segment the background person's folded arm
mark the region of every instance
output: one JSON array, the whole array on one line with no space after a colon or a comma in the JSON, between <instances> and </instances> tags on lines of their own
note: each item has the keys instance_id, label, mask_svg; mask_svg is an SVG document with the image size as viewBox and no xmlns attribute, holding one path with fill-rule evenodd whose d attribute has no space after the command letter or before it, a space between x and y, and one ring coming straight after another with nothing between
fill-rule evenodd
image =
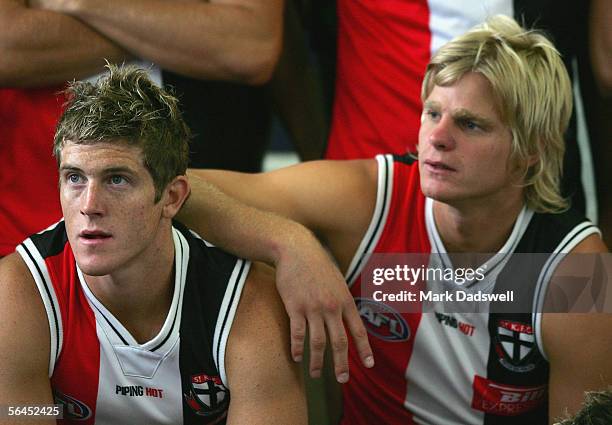
<instances>
[{"instance_id":1,"label":"background person's folded arm","mask_svg":"<svg viewBox=\"0 0 612 425\"><path fill-rule=\"evenodd\" d=\"M114 43L94 30L73 17L50 11L34 9L27 7L24 0L0 0L0 87L36 87L60 84L70 80L86 77L102 71L106 59L112 62L128 58L128 54Z\"/></svg>"},{"instance_id":2,"label":"background person's folded arm","mask_svg":"<svg viewBox=\"0 0 612 425\"><path fill-rule=\"evenodd\" d=\"M589 26L590 38L590 50L593 67L593 71L601 94L605 97L612 98L612 10L609 0L591 0L591 6Z\"/></svg>"},{"instance_id":3,"label":"background person's folded arm","mask_svg":"<svg viewBox=\"0 0 612 425\"><path fill-rule=\"evenodd\" d=\"M64 13L80 19L136 56L154 62L163 68L191 77L234 81L252 84L262 84L271 77L281 49L283 0L219 0L208 2L192 1L144 0L31 0L38 7Z\"/></svg>"}]
</instances>

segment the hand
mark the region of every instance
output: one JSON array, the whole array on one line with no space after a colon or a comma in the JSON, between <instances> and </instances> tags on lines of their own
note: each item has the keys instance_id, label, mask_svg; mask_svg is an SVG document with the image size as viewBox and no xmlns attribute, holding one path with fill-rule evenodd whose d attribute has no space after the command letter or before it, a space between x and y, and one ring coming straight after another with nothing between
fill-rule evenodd
<instances>
[{"instance_id":1,"label":"hand","mask_svg":"<svg viewBox=\"0 0 612 425\"><path fill-rule=\"evenodd\" d=\"M325 329L329 335L337 382L344 383L349 380L348 353L348 340L343 320L350 332L363 365L368 368L374 366L374 361L366 330L360 317L345 280L336 266L311 233L310 241L290 244L296 248L287 247L287 252L283 253L276 265L276 276L277 288L290 319L291 337L291 349L293 360L302 361L307 322L310 339L310 376L315 378L320 376L323 363L324 351L327 341Z\"/></svg>"}]
</instances>

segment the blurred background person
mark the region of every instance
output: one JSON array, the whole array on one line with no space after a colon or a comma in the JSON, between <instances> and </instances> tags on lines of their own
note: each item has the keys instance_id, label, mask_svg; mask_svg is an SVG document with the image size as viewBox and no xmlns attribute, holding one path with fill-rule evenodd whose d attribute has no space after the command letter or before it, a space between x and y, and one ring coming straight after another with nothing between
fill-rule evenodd
<instances>
[{"instance_id":1,"label":"blurred background person","mask_svg":"<svg viewBox=\"0 0 612 425\"><path fill-rule=\"evenodd\" d=\"M67 80L93 78L101 71L105 61L120 62L140 58L147 59L150 72L158 82L174 84L186 110L186 117L195 134L191 155L191 165L197 168L210 165L247 171L256 169L257 156L252 149L262 139L269 122L259 116L267 110L262 88L253 87L267 82L272 76L281 51L283 0L250 0L201 2L197 1L170 2L161 0L78 1L68 2L53 0L0 0L0 195L0 256L6 255L29 234L53 223L61 217L57 192L58 175L51 154L51 144L56 123L66 99L59 93ZM231 157L222 153L230 147Z\"/></svg>"}]
</instances>

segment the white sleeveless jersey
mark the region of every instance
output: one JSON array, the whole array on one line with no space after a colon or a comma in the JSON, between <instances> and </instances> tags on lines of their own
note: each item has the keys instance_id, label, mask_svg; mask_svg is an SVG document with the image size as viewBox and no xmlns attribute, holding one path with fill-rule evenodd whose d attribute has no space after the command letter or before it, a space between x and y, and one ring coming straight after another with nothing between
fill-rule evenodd
<instances>
[{"instance_id":1,"label":"white sleeveless jersey","mask_svg":"<svg viewBox=\"0 0 612 425\"><path fill-rule=\"evenodd\" d=\"M382 303L365 295L361 273L376 254L423 254L425 265L450 268L433 218L432 201L425 198L420 189L418 165L412 156L377 156L378 166L378 196L371 223L347 272L347 280L369 334L376 362L373 369L361 368L358 354L353 346L348 347L351 360L351 380L343 386L343 424L398 424L467 425L548 424L548 364L541 341L540 314L531 312L543 292L547 281L542 278L550 264L551 253L567 253L586 237L599 231L590 222L571 211L560 214L539 214L524 208L518 217L507 241L500 251L486 262L484 278L465 289L480 290L484 293L501 293L511 289L529 304L529 312L507 311L502 303L486 303L482 313L445 311L438 305L428 312L399 312L389 303ZM546 262L535 267L519 281L515 279L517 267L521 267L517 253L541 253Z\"/></svg>"},{"instance_id":2,"label":"white sleeveless jersey","mask_svg":"<svg viewBox=\"0 0 612 425\"><path fill-rule=\"evenodd\" d=\"M178 223L172 228L175 251L175 275L174 292L169 313L158 335L146 343L139 344L121 324L90 291L76 263L66 236L64 222L62 221L25 241L16 249L26 262L35 280L46 308L51 334L51 351L49 371L55 402L64 405L64 423L109 425L128 424L225 424L230 395L225 373L224 358L227 340L250 263L227 254L211 246Z\"/></svg>"}]
</instances>

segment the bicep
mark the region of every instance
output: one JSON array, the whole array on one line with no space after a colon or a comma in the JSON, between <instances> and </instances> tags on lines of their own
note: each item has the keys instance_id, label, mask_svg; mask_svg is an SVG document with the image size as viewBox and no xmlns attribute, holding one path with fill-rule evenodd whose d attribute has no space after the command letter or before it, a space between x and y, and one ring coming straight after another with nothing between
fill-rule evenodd
<instances>
[{"instance_id":1,"label":"bicep","mask_svg":"<svg viewBox=\"0 0 612 425\"><path fill-rule=\"evenodd\" d=\"M563 416L567 413L573 414L579 409L584 397L584 391L605 389L612 384L612 363L609 356L609 350L612 345L612 314L571 314L556 313L543 315L542 328L544 345L550 362L549 405L550 416L551 420Z\"/></svg>"},{"instance_id":2,"label":"bicep","mask_svg":"<svg viewBox=\"0 0 612 425\"><path fill-rule=\"evenodd\" d=\"M584 399L585 391L605 389L612 383L612 364L609 360L609 349L612 344L612 315L597 307L600 303L593 298L598 291L601 297L609 292L606 281L600 282L601 271L596 271L603 266L609 274L610 266L610 256L599 235L592 234L579 243L555 270L555 274L547 291L545 307L541 326L543 346L550 364L549 401L549 415L552 420L574 413L579 409ZM554 302L560 298L563 302ZM599 286L599 291L593 290Z\"/></svg>"},{"instance_id":3,"label":"bicep","mask_svg":"<svg viewBox=\"0 0 612 425\"><path fill-rule=\"evenodd\" d=\"M48 374L50 337L44 306L29 271L21 259L16 253L0 261L0 365L0 400L2 404L51 404L52 400Z\"/></svg>"},{"instance_id":4,"label":"bicep","mask_svg":"<svg viewBox=\"0 0 612 425\"><path fill-rule=\"evenodd\" d=\"M306 424L306 404L300 366L291 360L289 349L289 337L288 320L274 286L272 270L261 264L254 264L245 285L226 349L226 370L231 397L228 419L228 424Z\"/></svg>"},{"instance_id":5,"label":"bicep","mask_svg":"<svg viewBox=\"0 0 612 425\"><path fill-rule=\"evenodd\" d=\"M249 205L285 216L304 225L326 240L336 232L362 233L369 223L376 197L376 162L371 160L358 161L312 161L266 173L250 174L216 170L192 170L192 173L212 183L229 195Z\"/></svg>"}]
</instances>

